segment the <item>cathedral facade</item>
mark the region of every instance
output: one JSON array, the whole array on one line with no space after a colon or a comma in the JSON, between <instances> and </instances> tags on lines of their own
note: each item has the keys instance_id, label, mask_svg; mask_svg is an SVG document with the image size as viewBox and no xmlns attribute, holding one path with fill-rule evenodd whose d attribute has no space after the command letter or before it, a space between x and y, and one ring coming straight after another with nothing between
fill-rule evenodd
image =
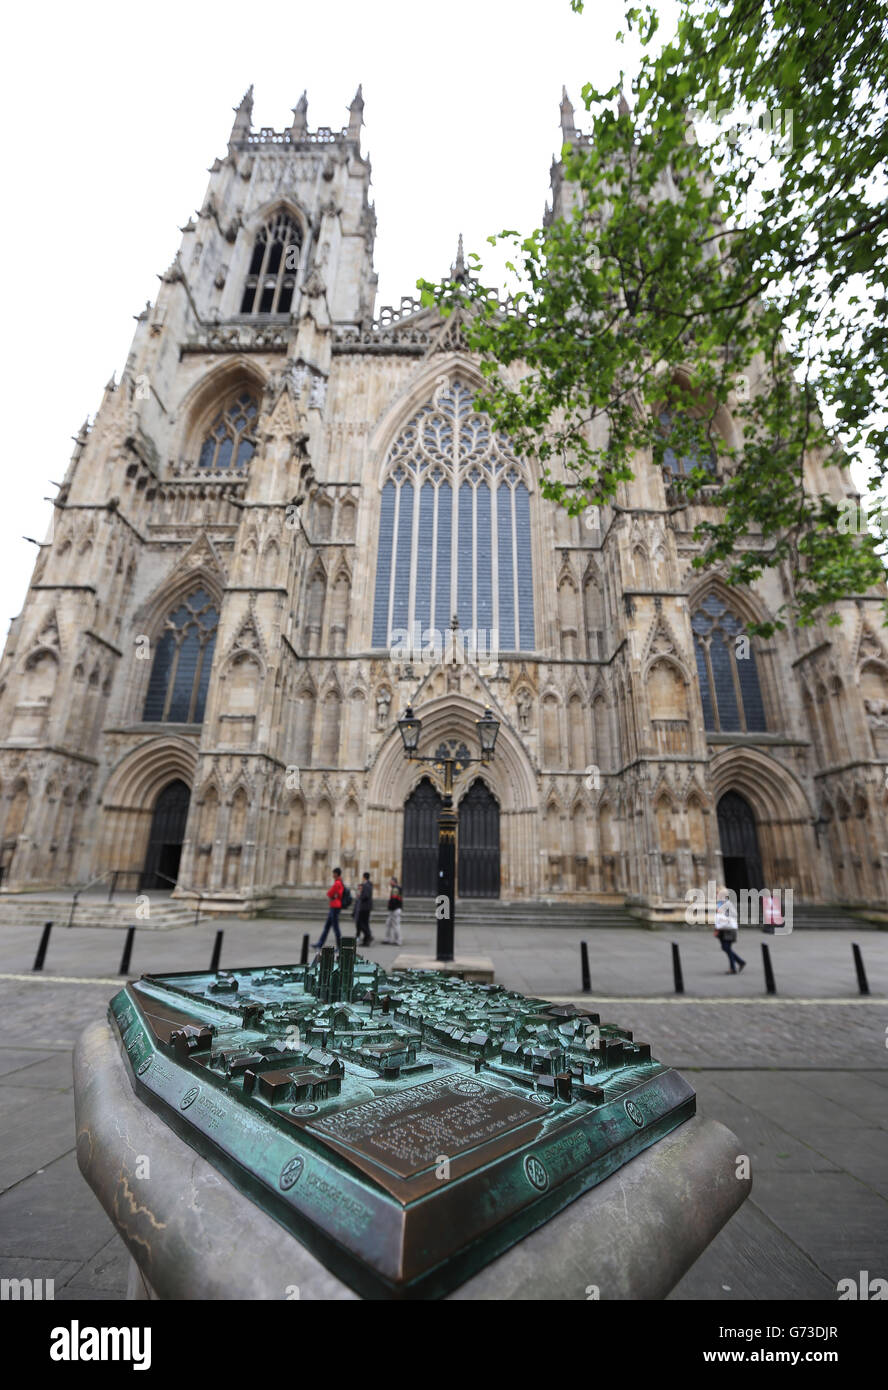
<instances>
[{"instance_id":1,"label":"cathedral facade","mask_svg":"<svg viewBox=\"0 0 888 1390\"><path fill-rule=\"evenodd\" d=\"M138 325L120 382L110 382L94 421L80 431L21 615L13 621L0 669L0 867L4 892L118 879L131 889L171 889L217 910L253 910L274 896L325 887L336 864L348 881L402 875L407 895L433 894L443 766L407 761L396 722L410 703L422 721L421 754L478 757L477 722L488 706L501 726L492 762L458 769L458 896L627 902L641 915L680 913L689 890L715 881L793 891L800 901L874 906L888 902L888 649L877 592L850 597L836 609L842 622L750 640L745 625L774 613L786 596L780 571L768 571L753 591L728 590L716 572L695 570L692 532L707 504L678 505L670 481L691 462L669 452L663 469L642 456L612 506L575 518L541 498L536 474L472 407L481 378L457 317L444 320L409 297L375 317L374 219L358 91L345 128L309 130L303 97L287 130L252 129L250 93L239 104L226 155L214 163L205 200ZM851 491L849 479L808 459L808 486L838 499ZM556 163L550 216L564 211L568 194ZM582 139L564 102L563 137ZM735 438L727 409L718 424L727 443Z\"/></svg>"}]
</instances>

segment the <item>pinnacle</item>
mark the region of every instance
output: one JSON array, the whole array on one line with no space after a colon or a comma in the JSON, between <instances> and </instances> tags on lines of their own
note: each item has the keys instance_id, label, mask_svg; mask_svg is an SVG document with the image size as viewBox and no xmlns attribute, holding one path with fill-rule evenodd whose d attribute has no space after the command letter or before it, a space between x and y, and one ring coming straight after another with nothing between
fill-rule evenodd
<instances>
[{"instance_id":1,"label":"pinnacle","mask_svg":"<svg viewBox=\"0 0 888 1390\"><path fill-rule=\"evenodd\" d=\"M451 279L461 281L467 279L467 272L464 254L463 234L459 233L456 259L451 268Z\"/></svg>"}]
</instances>

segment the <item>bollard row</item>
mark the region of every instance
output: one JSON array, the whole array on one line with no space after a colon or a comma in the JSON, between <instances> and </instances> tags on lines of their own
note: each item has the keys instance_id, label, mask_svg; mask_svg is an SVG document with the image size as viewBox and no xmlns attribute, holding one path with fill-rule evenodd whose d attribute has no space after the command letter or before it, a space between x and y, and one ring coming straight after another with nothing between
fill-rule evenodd
<instances>
[{"instance_id":1,"label":"bollard row","mask_svg":"<svg viewBox=\"0 0 888 1390\"><path fill-rule=\"evenodd\" d=\"M118 975L125 976L130 972L130 965L135 939L136 927L131 925L126 928L126 936L118 970ZM49 921L44 924L39 944L32 968L32 972L41 972L45 963L53 922ZM216 933L209 969L211 974L219 970L224 932L220 929ZM302 964L306 963L309 938L306 934L303 941L302 954Z\"/></svg>"}]
</instances>

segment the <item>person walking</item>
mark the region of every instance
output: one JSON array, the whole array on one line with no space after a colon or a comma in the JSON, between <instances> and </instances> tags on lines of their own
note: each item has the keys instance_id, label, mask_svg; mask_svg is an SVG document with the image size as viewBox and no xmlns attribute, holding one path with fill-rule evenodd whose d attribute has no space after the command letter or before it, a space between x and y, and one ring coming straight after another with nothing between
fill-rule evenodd
<instances>
[{"instance_id":1,"label":"person walking","mask_svg":"<svg viewBox=\"0 0 888 1390\"><path fill-rule=\"evenodd\" d=\"M369 873L365 872L355 903L353 913L356 925L356 931L357 943L368 946L372 943L373 939L370 929L370 915L372 911L372 881Z\"/></svg>"},{"instance_id":2,"label":"person walking","mask_svg":"<svg viewBox=\"0 0 888 1390\"><path fill-rule=\"evenodd\" d=\"M323 930L320 939L313 944L313 949L320 950L323 946L329 930L332 926L338 949L341 939L339 924L339 915L343 904L344 886L341 877L341 869L337 867L333 869L334 880L331 887L327 892L329 903L329 909Z\"/></svg>"},{"instance_id":3,"label":"person walking","mask_svg":"<svg viewBox=\"0 0 888 1390\"><path fill-rule=\"evenodd\" d=\"M386 930L384 943L402 945L401 927L402 891L397 879L394 875L390 880L390 892L387 907Z\"/></svg>"},{"instance_id":4,"label":"person walking","mask_svg":"<svg viewBox=\"0 0 888 1390\"><path fill-rule=\"evenodd\" d=\"M717 897L714 933L719 940L721 947L728 957L730 969L728 973L741 973L747 963L733 950L733 945L738 939L739 933L735 909L726 889L722 887L718 889Z\"/></svg>"}]
</instances>

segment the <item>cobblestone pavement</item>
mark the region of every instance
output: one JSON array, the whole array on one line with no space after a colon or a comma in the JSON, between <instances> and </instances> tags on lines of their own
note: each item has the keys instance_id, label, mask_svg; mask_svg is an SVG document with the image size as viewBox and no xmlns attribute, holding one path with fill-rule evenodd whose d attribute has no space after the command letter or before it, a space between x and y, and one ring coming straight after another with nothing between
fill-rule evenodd
<instances>
[{"instance_id":1,"label":"cobblestone pavement","mask_svg":"<svg viewBox=\"0 0 888 1390\"><path fill-rule=\"evenodd\" d=\"M566 929L528 930L496 928L465 930L457 941L465 952L492 956L500 982L533 994L581 998L652 1046L655 1056L683 1070L697 1087L699 1110L729 1126L738 1137L738 1153L750 1156L754 1193L671 1295L672 1299L834 1299L839 1278L888 1275L888 1004L888 933L859 932L873 995L865 1000L857 994L848 936L829 931L770 940L780 995L764 996L758 939L745 943L750 966L741 977L726 977L716 943L704 933L588 931L594 993L579 996L579 934ZM54 930L42 978L29 974L39 932L30 927L0 928L0 1277L54 1278L57 1299L114 1299L125 1295L127 1256L106 1215L79 1174L75 1160L71 1051L79 1031L103 1012L116 988L122 933L99 929ZM216 925L137 935L131 972L207 968ZM283 922L226 923L223 963L272 963L297 958L302 932ZM672 997L669 942L680 938L688 995ZM403 949L428 948L428 937L414 931ZM396 952L373 946L368 954L388 965Z\"/></svg>"}]
</instances>

